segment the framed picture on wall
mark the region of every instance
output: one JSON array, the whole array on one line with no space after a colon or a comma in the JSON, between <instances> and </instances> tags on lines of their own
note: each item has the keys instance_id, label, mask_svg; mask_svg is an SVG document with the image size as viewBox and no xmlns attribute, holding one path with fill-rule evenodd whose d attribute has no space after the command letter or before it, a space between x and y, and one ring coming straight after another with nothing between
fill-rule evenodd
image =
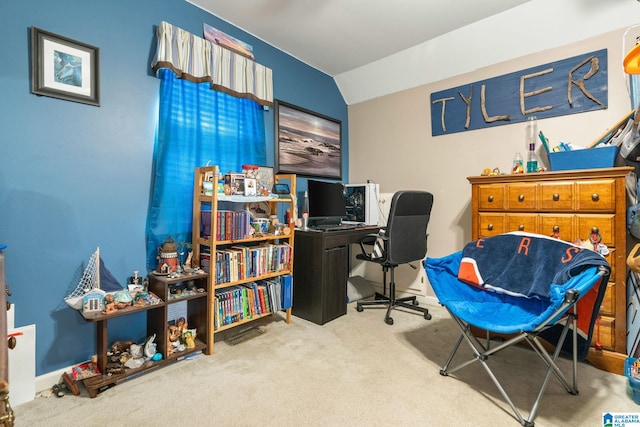
<instances>
[{"instance_id":1,"label":"framed picture on wall","mask_svg":"<svg viewBox=\"0 0 640 427\"><path fill-rule=\"evenodd\" d=\"M284 102L279 100L275 100L275 139L276 143L275 156L276 170L280 173L294 173L300 175L337 179L341 179L342 163L342 152L341 121Z\"/></svg>"},{"instance_id":2,"label":"framed picture on wall","mask_svg":"<svg viewBox=\"0 0 640 427\"><path fill-rule=\"evenodd\" d=\"M31 31L31 89L32 93L96 106L100 106L99 93L99 48L70 39L32 26Z\"/></svg>"}]
</instances>

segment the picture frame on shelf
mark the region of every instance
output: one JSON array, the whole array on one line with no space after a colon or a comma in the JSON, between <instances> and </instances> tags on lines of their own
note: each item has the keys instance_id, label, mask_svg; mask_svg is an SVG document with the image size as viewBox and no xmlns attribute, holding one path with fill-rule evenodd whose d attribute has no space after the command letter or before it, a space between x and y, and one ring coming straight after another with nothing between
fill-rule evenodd
<instances>
[{"instance_id":1,"label":"picture frame on shelf","mask_svg":"<svg viewBox=\"0 0 640 427\"><path fill-rule=\"evenodd\" d=\"M257 180L254 178L245 178L244 181L244 195L247 196L257 196Z\"/></svg>"},{"instance_id":2,"label":"picture frame on shelf","mask_svg":"<svg viewBox=\"0 0 640 427\"><path fill-rule=\"evenodd\" d=\"M46 31L36 27L31 27L31 62L30 66L31 78L31 92L36 95L45 96L96 106L100 106L99 70L99 48L88 44Z\"/></svg>"},{"instance_id":3,"label":"picture frame on shelf","mask_svg":"<svg viewBox=\"0 0 640 427\"><path fill-rule=\"evenodd\" d=\"M293 173L304 176L311 176L342 180L342 121L278 100L274 100L275 112L276 170L280 173Z\"/></svg>"}]
</instances>

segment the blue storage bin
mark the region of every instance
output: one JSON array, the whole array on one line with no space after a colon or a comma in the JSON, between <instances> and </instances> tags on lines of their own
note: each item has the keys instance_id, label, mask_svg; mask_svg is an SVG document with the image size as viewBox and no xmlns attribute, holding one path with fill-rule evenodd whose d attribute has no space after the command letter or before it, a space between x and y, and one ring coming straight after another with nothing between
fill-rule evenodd
<instances>
[{"instance_id":1,"label":"blue storage bin","mask_svg":"<svg viewBox=\"0 0 640 427\"><path fill-rule=\"evenodd\" d=\"M625 361L625 366L624 370L627 377L632 390L633 398L634 402L640 405L640 377L634 378L632 374L632 367L637 359L629 357Z\"/></svg>"},{"instance_id":2,"label":"blue storage bin","mask_svg":"<svg viewBox=\"0 0 640 427\"><path fill-rule=\"evenodd\" d=\"M613 167L619 148L618 146L606 146L596 148L559 152L553 152L548 154L551 171L573 170L580 169L608 168Z\"/></svg>"}]
</instances>

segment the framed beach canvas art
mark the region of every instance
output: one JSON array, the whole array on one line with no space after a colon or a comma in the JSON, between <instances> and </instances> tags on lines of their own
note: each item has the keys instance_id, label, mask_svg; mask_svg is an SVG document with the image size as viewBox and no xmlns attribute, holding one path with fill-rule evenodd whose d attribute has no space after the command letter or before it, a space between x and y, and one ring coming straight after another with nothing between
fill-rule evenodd
<instances>
[{"instance_id":1,"label":"framed beach canvas art","mask_svg":"<svg viewBox=\"0 0 640 427\"><path fill-rule=\"evenodd\" d=\"M335 179L341 179L342 153L341 121L275 99L275 114L276 168L279 173L294 173L298 175L320 177Z\"/></svg>"}]
</instances>

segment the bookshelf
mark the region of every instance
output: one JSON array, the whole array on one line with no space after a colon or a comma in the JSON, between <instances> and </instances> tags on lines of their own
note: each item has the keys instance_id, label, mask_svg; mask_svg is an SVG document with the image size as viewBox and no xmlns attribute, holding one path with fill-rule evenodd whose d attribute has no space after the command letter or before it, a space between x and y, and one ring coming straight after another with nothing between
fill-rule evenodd
<instances>
[{"instance_id":1,"label":"bookshelf","mask_svg":"<svg viewBox=\"0 0 640 427\"><path fill-rule=\"evenodd\" d=\"M207 289L208 301L205 354L214 353L215 334L282 311L286 314L286 323L290 323L291 315L294 245L294 231L296 176L292 174L279 174L274 176L274 183L287 183L290 189L289 194L254 196L218 194L217 184L224 179L217 166L195 168L194 181L192 246L192 263L207 272ZM266 223L260 231L253 228L253 222ZM257 205L261 214L259 219L251 208Z\"/></svg>"}]
</instances>

